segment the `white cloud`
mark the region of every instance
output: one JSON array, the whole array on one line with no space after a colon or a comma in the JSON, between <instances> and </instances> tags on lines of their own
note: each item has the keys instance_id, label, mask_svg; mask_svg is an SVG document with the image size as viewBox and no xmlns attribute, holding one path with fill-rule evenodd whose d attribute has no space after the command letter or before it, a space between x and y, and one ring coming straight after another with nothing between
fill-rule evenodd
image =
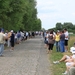
<instances>
[{"instance_id":1,"label":"white cloud","mask_svg":"<svg viewBox=\"0 0 75 75\"><path fill-rule=\"evenodd\" d=\"M73 12L72 15L75 16L75 12Z\"/></svg>"},{"instance_id":2,"label":"white cloud","mask_svg":"<svg viewBox=\"0 0 75 75\"><path fill-rule=\"evenodd\" d=\"M37 5L38 13L38 17L41 19L42 23L42 27L46 27L44 28L48 29L50 24L50 28L54 27L57 22L70 22L75 23L74 19L75 21L75 8L74 10L75 4L75 0L37 0Z\"/></svg>"},{"instance_id":3,"label":"white cloud","mask_svg":"<svg viewBox=\"0 0 75 75\"><path fill-rule=\"evenodd\" d=\"M38 7L43 6L47 6L53 4L53 2L49 0L50 1L42 0L37 0L37 5Z\"/></svg>"}]
</instances>

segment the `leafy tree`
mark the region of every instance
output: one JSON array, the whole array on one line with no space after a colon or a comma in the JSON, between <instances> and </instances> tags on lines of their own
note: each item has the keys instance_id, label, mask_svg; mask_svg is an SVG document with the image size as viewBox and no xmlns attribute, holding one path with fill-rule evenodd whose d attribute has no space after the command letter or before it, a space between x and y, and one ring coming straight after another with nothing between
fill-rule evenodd
<instances>
[{"instance_id":1,"label":"leafy tree","mask_svg":"<svg viewBox=\"0 0 75 75\"><path fill-rule=\"evenodd\" d=\"M40 25L39 27L37 16L37 11L36 4L37 4L36 0L0 0L0 27L5 28L3 29L8 29L8 30L12 29L16 31L20 29L27 30L25 31L36 30L37 29L38 31L41 27ZM40 21L39 22L41 25Z\"/></svg>"},{"instance_id":2,"label":"leafy tree","mask_svg":"<svg viewBox=\"0 0 75 75\"><path fill-rule=\"evenodd\" d=\"M67 28L68 29L73 27L73 24L68 22L69 23L64 23L63 26L63 28Z\"/></svg>"},{"instance_id":3,"label":"leafy tree","mask_svg":"<svg viewBox=\"0 0 75 75\"><path fill-rule=\"evenodd\" d=\"M61 30L62 28L62 24L60 23L56 23L56 28L57 30Z\"/></svg>"}]
</instances>

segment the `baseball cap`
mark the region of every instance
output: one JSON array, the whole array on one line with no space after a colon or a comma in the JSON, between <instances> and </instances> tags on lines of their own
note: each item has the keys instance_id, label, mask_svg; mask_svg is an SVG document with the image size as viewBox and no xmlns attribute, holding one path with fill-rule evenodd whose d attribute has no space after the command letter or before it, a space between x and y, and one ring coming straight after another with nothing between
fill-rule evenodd
<instances>
[{"instance_id":1,"label":"baseball cap","mask_svg":"<svg viewBox=\"0 0 75 75\"><path fill-rule=\"evenodd\" d=\"M57 32L60 32L58 29Z\"/></svg>"},{"instance_id":2,"label":"baseball cap","mask_svg":"<svg viewBox=\"0 0 75 75\"><path fill-rule=\"evenodd\" d=\"M71 47L70 50L71 53L72 51L72 54L75 53L75 47Z\"/></svg>"},{"instance_id":3,"label":"baseball cap","mask_svg":"<svg viewBox=\"0 0 75 75\"><path fill-rule=\"evenodd\" d=\"M13 30L10 31L13 33Z\"/></svg>"}]
</instances>

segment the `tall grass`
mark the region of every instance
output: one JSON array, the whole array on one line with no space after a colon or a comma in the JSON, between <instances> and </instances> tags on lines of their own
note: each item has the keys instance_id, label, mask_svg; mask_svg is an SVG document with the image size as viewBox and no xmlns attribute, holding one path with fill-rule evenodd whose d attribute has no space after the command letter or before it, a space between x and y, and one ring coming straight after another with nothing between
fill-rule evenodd
<instances>
[{"instance_id":1,"label":"tall grass","mask_svg":"<svg viewBox=\"0 0 75 75\"><path fill-rule=\"evenodd\" d=\"M60 60L61 59L63 55L68 54L66 55L71 55L70 51L70 47L72 47L75 41L75 36L70 36L69 42L68 45L69 43L68 47L68 49L69 47L68 52L63 53L59 52L56 52L56 48L55 45L52 53L51 55L50 53L50 58L49 58L51 63L51 67L50 67L52 71L52 75L62 75L62 74L66 69L65 63L63 62L59 64L53 64L53 61Z\"/></svg>"}]
</instances>

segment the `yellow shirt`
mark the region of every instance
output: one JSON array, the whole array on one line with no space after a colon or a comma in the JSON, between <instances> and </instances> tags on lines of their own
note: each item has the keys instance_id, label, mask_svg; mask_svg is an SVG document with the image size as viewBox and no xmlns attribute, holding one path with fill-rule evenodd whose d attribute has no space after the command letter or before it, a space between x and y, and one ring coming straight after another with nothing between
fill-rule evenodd
<instances>
[{"instance_id":1,"label":"yellow shirt","mask_svg":"<svg viewBox=\"0 0 75 75\"><path fill-rule=\"evenodd\" d=\"M55 37L55 41L59 41L60 39L60 35L55 35L56 39Z\"/></svg>"}]
</instances>

